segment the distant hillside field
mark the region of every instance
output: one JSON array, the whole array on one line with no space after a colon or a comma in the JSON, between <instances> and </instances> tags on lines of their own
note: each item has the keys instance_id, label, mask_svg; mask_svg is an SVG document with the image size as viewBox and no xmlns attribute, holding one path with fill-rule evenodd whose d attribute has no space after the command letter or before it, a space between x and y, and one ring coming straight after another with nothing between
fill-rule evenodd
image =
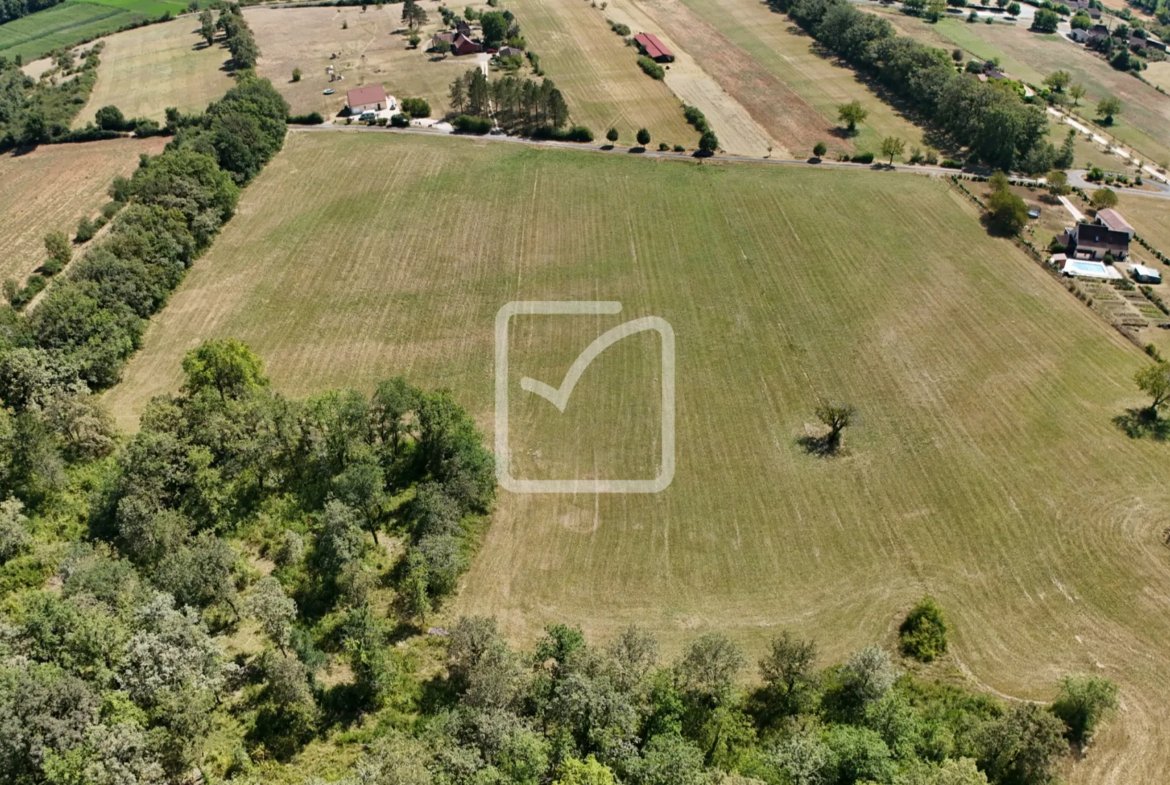
<instances>
[{"instance_id":1,"label":"distant hillside field","mask_svg":"<svg viewBox=\"0 0 1170 785\"><path fill-rule=\"evenodd\" d=\"M161 17L168 12L175 15L185 12L187 4L173 0L87 0L80 2L70 1L18 19L0 26L0 54L9 57L21 56L26 62L37 59L52 50L72 46Z\"/></svg>"},{"instance_id":2,"label":"distant hillside field","mask_svg":"<svg viewBox=\"0 0 1170 785\"><path fill-rule=\"evenodd\" d=\"M202 111L212 101L222 96L234 83L223 67L231 54L218 43L208 48L198 32L198 21L192 16L119 33L108 38L98 68L96 85L88 103L75 120L77 126L93 120L96 110L107 105L115 105L128 117L147 117L162 120L168 107L176 107L185 112Z\"/></svg>"},{"instance_id":3,"label":"distant hillside field","mask_svg":"<svg viewBox=\"0 0 1170 785\"><path fill-rule=\"evenodd\" d=\"M875 640L893 644L899 614L928 591L948 610L954 626L953 664L1006 695L1049 701L1064 672L1100 673L1119 682L1124 707L1073 771L1072 783L1157 781L1170 766L1170 742L1162 723L1170 687L1170 551L1162 544L1170 524L1169 445L1127 438L1111 420L1143 402L1131 377L1148 360L1010 243L987 236L972 205L944 180L906 174L665 161L386 133L293 132L284 150L244 194L236 217L153 322L141 350L106 401L128 426L152 395L178 389L182 354L209 337L238 336L264 357L274 386L296 396L346 384L366 388L396 372L427 388L449 387L493 438L495 314L513 300L620 300L619 316L518 318L510 331L511 449L517 471L536 479L653 476L661 443L660 346L653 332L629 337L605 351L583 374L563 414L519 385L521 375L558 387L571 363L600 333L628 319L657 315L672 324L677 346L677 470L671 487L656 495L518 496L503 491L490 529L452 612L494 614L516 640L530 640L550 621L578 624L600 639L635 621L653 628L671 649L705 631L723 629L756 652L780 626L819 640L827 663ZM848 454L828 460L808 455L797 441L814 430L817 399L854 404L859 416L844 438Z\"/></svg>"},{"instance_id":4,"label":"distant hillside field","mask_svg":"<svg viewBox=\"0 0 1170 785\"><path fill-rule=\"evenodd\" d=\"M43 238L47 232L65 231L71 238L81 217L95 218L100 208L109 200L107 190L115 175L129 176L137 166L140 153L160 153L167 140L161 137L146 139L121 139L79 144L45 145L23 155L0 155L0 237L4 239L0 251L0 280L12 277L22 280L46 260Z\"/></svg>"}]
</instances>

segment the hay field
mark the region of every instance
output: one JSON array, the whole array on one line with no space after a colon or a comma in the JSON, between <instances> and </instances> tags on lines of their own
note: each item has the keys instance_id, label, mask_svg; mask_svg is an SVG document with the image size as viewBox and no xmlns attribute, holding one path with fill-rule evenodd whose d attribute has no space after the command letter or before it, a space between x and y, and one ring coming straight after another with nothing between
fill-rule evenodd
<instances>
[{"instance_id":1,"label":"hay field","mask_svg":"<svg viewBox=\"0 0 1170 785\"><path fill-rule=\"evenodd\" d=\"M253 31L262 54L257 66L260 75L270 79L286 98L294 115L317 111L327 118L338 113L345 105L345 91L370 83L382 83L390 96L427 98L434 116L442 116L448 109L448 87L456 77L475 66L473 55L434 60L424 51L426 42L439 28L438 0L424 0L419 4L427 11L432 22L420 31L424 42L417 51L407 49L406 35L400 29L401 5L387 5L379 10L371 3L363 13L360 7L245 8L245 16ZM345 81L329 83L324 69L332 64ZM301 82L291 82L292 69L301 68L303 75ZM324 97L323 90L333 87L336 94ZM330 59L330 53L341 53L339 59Z\"/></svg>"},{"instance_id":2,"label":"hay field","mask_svg":"<svg viewBox=\"0 0 1170 785\"><path fill-rule=\"evenodd\" d=\"M1162 199L1123 193L1119 195L1118 209L1135 228L1138 234L1164 253L1170 254L1170 201Z\"/></svg>"},{"instance_id":3,"label":"hay field","mask_svg":"<svg viewBox=\"0 0 1170 785\"><path fill-rule=\"evenodd\" d=\"M539 54L542 68L564 93L569 104L573 122L589 126L600 140L609 127L617 128L624 143L632 144L637 130L645 126L651 133L655 144L660 141L694 148L699 136L684 120L679 100L667 84L645 75L637 64L638 50L625 45L623 38L611 30L605 19L613 14L579 0L515 0L507 6L515 13L529 48Z\"/></svg>"},{"instance_id":4,"label":"hay field","mask_svg":"<svg viewBox=\"0 0 1170 785\"><path fill-rule=\"evenodd\" d=\"M1143 76L1152 83L1163 88L1165 90L1170 90L1170 61L1149 62L1147 70L1143 72Z\"/></svg>"},{"instance_id":5,"label":"hay field","mask_svg":"<svg viewBox=\"0 0 1170 785\"><path fill-rule=\"evenodd\" d=\"M223 67L231 55L218 44L208 48L198 33L198 22L194 15L159 24L151 25L110 36L102 53L96 85L87 105L77 117L75 126L92 121L97 110L108 105L116 105L126 117L147 117L162 121L167 107L176 107L185 112L201 111L235 84Z\"/></svg>"},{"instance_id":6,"label":"hay field","mask_svg":"<svg viewBox=\"0 0 1170 785\"><path fill-rule=\"evenodd\" d=\"M88 0L84 2L70 1L17 19L0 26L0 54L11 58L19 55L28 63L57 48L73 46L161 16L166 13L179 14L186 11L186 4L172 0Z\"/></svg>"},{"instance_id":7,"label":"hay field","mask_svg":"<svg viewBox=\"0 0 1170 785\"><path fill-rule=\"evenodd\" d=\"M923 145L922 130L880 98L853 71L816 52L813 39L799 31L784 15L773 13L763 3L728 0L614 0L619 9L632 2L672 35L682 39L681 43L764 127L797 157L808 156L817 141L825 141L831 152L878 151L881 138L898 135L912 145ZM847 140L838 134L837 105L858 99L871 113L857 135Z\"/></svg>"},{"instance_id":8,"label":"hay field","mask_svg":"<svg viewBox=\"0 0 1170 785\"><path fill-rule=\"evenodd\" d=\"M0 235L3 241L0 257L0 280L12 277L22 280L45 260L43 238L48 232L60 230L72 235L81 216L95 217L101 206L109 200L106 191L115 176L131 174L137 166L140 153L159 153L166 143L166 138L157 137L148 139L121 139L79 144L43 145L24 155L7 154L0 157Z\"/></svg>"},{"instance_id":9,"label":"hay field","mask_svg":"<svg viewBox=\"0 0 1170 785\"><path fill-rule=\"evenodd\" d=\"M513 371L557 386L568 364L597 334L624 319L656 314L672 324L677 339L677 474L670 488L655 496L503 496L454 612L495 613L513 636L529 641L546 622L569 621L600 637L636 620L663 634L668 646L708 629L724 629L755 651L781 625L819 638L829 659L872 641L892 642L898 614L929 590L955 622L954 657L982 683L1010 695L1047 700L1065 671L1100 672L1120 682L1124 707L1071 782L1152 782L1170 766L1170 739L1161 728L1170 688L1170 552L1161 543L1170 522L1170 446L1123 437L1110 418L1141 402L1129 378L1145 359L1012 245L986 236L970 206L941 180L889 173L678 163L447 138L299 132L246 192L238 214L151 325L141 350L107 400L121 423L130 424L151 395L177 388L181 354L211 336L239 336L264 355L273 384L295 396L345 384L369 388L381 377L398 372L427 387L449 386L492 434L494 317L501 304L516 299L611 299L623 302L622 316L517 324L512 331ZM603 355L582 379L563 417L513 383L512 453L535 476L652 472L658 435L657 342L641 335ZM818 395L854 403L860 414L841 460L812 459L798 446Z\"/></svg>"}]
</instances>

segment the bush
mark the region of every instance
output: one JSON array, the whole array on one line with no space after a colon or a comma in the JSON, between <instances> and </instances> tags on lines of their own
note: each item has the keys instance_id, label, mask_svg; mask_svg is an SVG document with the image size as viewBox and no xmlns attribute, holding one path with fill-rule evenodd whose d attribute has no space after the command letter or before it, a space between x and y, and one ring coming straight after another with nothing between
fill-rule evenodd
<instances>
[{"instance_id":1,"label":"bush","mask_svg":"<svg viewBox=\"0 0 1170 785\"><path fill-rule=\"evenodd\" d=\"M615 22L611 20L607 20L612 30L616 33L624 37L628 36L632 33L630 29L627 25Z\"/></svg>"},{"instance_id":2,"label":"bush","mask_svg":"<svg viewBox=\"0 0 1170 785\"><path fill-rule=\"evenodd\" d=\"M931 662L937 657L946 652L948 627L943 611L930 596L925 596L910 612L900 627L901 652L922 662Z\"/></svg>"},{"instance_id":3,"label":"bush","mask_svg":"<svg viewBox=\"0 0 1170 785\"><path fill-rule=\"evenodd\" d=\"M288 117L286 121L288 124L299 125L319 125L325 122L324 117L318 112L312 112L307 114L297 115Z\"/></svg>"},{"instance_id":4,"label":"bush","mask_svg":"<svg viewBox=\"0 0 1170 785\"><path fill-rule=\"evenodd\" d=\"M850 160L854 163L868 164L873 163L874 155L871 151L853 156Z\"/></svg>"},{"instance_id":5,"label":"bush","mask_svg":"<svg viewBox=\"0 0 1170 785\"><path fill-rule=\"evenodd\" d=\"M486 134L492 129L492 123L490 119L481 117L474 117L467 115L460 115L452 122L456 132L481 135Z\"/></svg>"},{"instance_id":6,"label":"bush","mask_svg":"<svg viewBox=\"0 0 1170 785\"><path fill-rule=\"evenodd\" d=\"M657 80L664 80L665 72L662 66L647 56L640 56L637 61L642 70L648 75Z\"/></svg>"},{"instance_id":7,"label":"bush","mask_svg":"<svg viewBox=\"0 0 1170 785\"><path fill-rule=\"evenodd\" d=\"M133 121L128 121L117 107L113 105L109 105L99 108L95 114L95 122L98 128L108 131L129 131L133 126Z\"/></svg>"},{"instance_id":8,"label":"bush","mask_svg":"<svg viewBox=\"0 0 1170 785\"><path fill-rule=\"evenodd\" d=\"M85 243L93 237L97 230L97 228L91 220L87 217L83 217L79 220L74 239L74 243Z\"/></svg>"},{"instance_id":9,"label":"bush","mask_svg":"<svg viewBox=\"0 0 1170 785\"><path fill-rule=\"evenodd\" d=\"M383 117L379 117L376 121L376 125L380 127L386 127L388 122L387 118Z\"/></svg>"},{"instance_id":10,"label":"bush","mask_svg":"<svg viewBox=\"0 0 1170 785\"><path fill-rule=\"evenodd\" d=\"M428 102L422 98L406 98L401 101L401 107L402 111L408 114L413 118L420 117L429 117L431 110Z\"/></svg>"},{"instance_id":11,"label":"bush","mask_svg":"<svg viewBox=\"0 0 1170 785\"><path fill-rule=\"evenodd\" d=\"M586 143L593 141L594 136L591 130L584 126L576 126L566 129L554 129L546 126L537 129L533 134L533 138Z\"/></svg>"},{"instance_id":12,"label":"bush","mask_svg":"<svg viewBox=\"0 0 1170 785\"><path fill-rule=\"evenodd\" d=\"M696 107L684 104L683 109L685 119L701 134L711 129L702 111Z\"/></svg>"},{"instance_id":13,"label":"bush","mask_svg":"<svg viewBox=\"0 0 1170 785\"><path fill-rule=\"evenodd\" d=\"M712 155L717 151L719 144L717 137L713 131L709 130L702 134L699 145L699 151L706 155Z\"/></svg>"},{"instance_id":14,"label":"bush","mask_svg":"<svg viewBox=\"0 0 1170 785\"><path fill-rule=\"evenodd\" d=\"M1058 696L1052 707L1053 713L1064 722L1067 728L1066 736L1076 744L1082 745L1091 738L1101 717L1108 711L1116 708L1118 701L1118 690L1116 685L1108 679L1088 676L1066 676L1062 681Z\"/></svg>"},{"instance_id":15,"label":"bush","mask_svg":"<svg viewBox=\"0 0 1170 785\"><path fill-rule=\"evenodd\" d=\"M682 145L675 144L672 150L677 153L682 153L686 152L686 148Z\"/></svg>"},{"instance_id":16,"label":"bush","mask_svg":"<svg viewBox=\"0 0 1170 785\"><path fill-rule=\"evenodd\" d=\"M668 151L670 148L668 144L664 142L660 142L658 146L658 151Z\"/></svg>"},{"instance_id":17,"label":"bush","mask_svg":"<svg viewBox=\"0 0 1170 785\"><path fill-rule=\"evenodd\" d=\"M302 71L298 68L294 68L292 72L292 77L291 81L295 83L300 81L302 77Z\"/></svg>"},{"instance_id":18,"label":"bush","mask_svg":"<svg viewBox=\"0 0 1170 785\"><path fill-rule=\"evenodd\" d=\"M962 169L964 165L962 162L951 159L944 159L939 165L944 168L955 169Z\"/></svg>"},{"instance_id":19,"label":"bush","mask_svg":"<svg viewBox=\"0 0 1170 785\"><path fill-rule=\"evenodd\" d=\"M390 119L390 126L396 128L402 128L409 127L411 118L410 114L400 113L395 113Z\"/></svg>"}]
</instances>

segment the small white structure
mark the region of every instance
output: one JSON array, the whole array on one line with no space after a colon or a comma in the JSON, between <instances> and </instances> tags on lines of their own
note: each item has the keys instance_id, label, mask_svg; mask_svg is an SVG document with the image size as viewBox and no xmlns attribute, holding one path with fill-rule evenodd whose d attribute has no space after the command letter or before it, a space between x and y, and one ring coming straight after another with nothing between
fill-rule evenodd
<instances>
[{"instance_id":1,"label":"small white structure","mask_svg":"<svg viewBox=\"0 0 1170 785\"><path fill-rule=\"evenodd\" d=\"M1080 277L1113 280L1123 279L1122 274L1112 267L1099 262L1075 259L1066 261L1062 269L1062 275L1070 277Z\"/></svg>"},{"instance_id":2,"label":"small white structure","mask_svg":"<svg viewBox=\"0 0 1170 785\"><path fill-rule=\"evenodd\" d=\"M1158 270L1141 265L1131 264L1127 269L1131 277L1136 281L1140 283L1153 284L1160 284L1162 280L1161 274Z\"/></svg>"}]
</instances>

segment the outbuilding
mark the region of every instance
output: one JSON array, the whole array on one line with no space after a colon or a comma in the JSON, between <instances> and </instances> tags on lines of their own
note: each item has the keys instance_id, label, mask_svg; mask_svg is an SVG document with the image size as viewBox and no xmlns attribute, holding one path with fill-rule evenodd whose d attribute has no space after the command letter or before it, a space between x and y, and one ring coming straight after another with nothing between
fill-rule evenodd
<instances>
[{"instance_id":1,"label":"outbuilding","mask_svg":"<svg viewBox=\"0 0 1170 785\"><path fill-rule=\"evenodd\" d=\"M1131 277L1137 282L1147 284L1160 284L1162 280L1160 271L1143 265L1131 264L1127 269Z\"/></svg>"},{"instance_id":2,"label":"outbuilding","mask_svg":"<svg viewBox=\"0 0 1170 785\"><path fill-rule=\"evenodd\" d=\"M1096 215L1096 223L1109 229L1118 232L1123 232L1127 234L1128 238L1132 241L1136 233L1135 229L1115 210L1110 208L1106 208L1098 211Z\"/></svg>"},{"instance_id":3,"label":"outbuilding","mask_svg":"<svg viewBox=\"0 0 1170 785\"><path fill-rule=\"evenodd\" d=\"M364 86L347 91L347 106L351 115L367 112L375 112L384 110L388 108L387 93L381 84Z\"/></svg>"},{"instance_id":4,"label":"outbuilding","mask_svg":"<svg viewBox=\"0 0 1170 785\"><path fill-rule=\"evenodd\" d=\"M675 58L673 52L666 47L655 35L647 33L640 33L634 36L634 41L638 48L644 54L657 62L672 62Z\"/></svg>"},{"instance_id":5,"label":"outbuilding","mask_svg":"<svg viewBox=\"0 0 1170 785\"><path fill-rule=\"evenodd\" d=\"M463 55L483 52L483 45L472 40L463 34L457 34L452 45L452 50L455 55Z\"/></svg>"}]
</instances>

